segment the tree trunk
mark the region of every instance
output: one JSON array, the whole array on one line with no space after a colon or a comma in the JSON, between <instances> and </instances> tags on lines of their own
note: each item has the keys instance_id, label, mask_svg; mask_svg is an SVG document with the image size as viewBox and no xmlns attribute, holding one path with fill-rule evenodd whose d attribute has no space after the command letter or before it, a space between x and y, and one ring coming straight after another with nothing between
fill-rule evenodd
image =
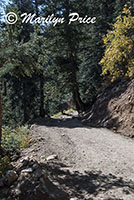
<instances>
[{"instance_id":1,"label":"tree trunk","mask_svg":"<svg viewBox=\"0 0 134 200\"><path fill-rule=\"evenodd\" d=\"M8 82L4 81L4 96L7 96L7 83Z\"/></svg>"},{"instance_id":2,"label":"tree trunk","mask_svg":"<svg viewBox=\"0 0 134 200\"><path fill-rule=\"evenodd\" d=\"M66 0L65 2L66 8L66 14L67 20L65 29L67 33L67 36L69 37L66 38L67 40L69 52L68 55L68 59L70 63L71 79L70 78L72 85L72 90L74 103L76 107L76 109L78 112L79 113L83 111L84 111L84 104L81 99L80 97L79 88L77 80L77 70L78 72L77 58L75 50L72 49L74 49L72 45L73 44L72 39L72 29L71 31L69 24L68 26L69 20L69 15L71 11L70 10L70 0Z\"/></svg>"},{"instance_id":3,"label":"tree trunk","mask_svg":"<svg viewBox=\"0 0 134 200\"><path fill-rule=\"evenodd\" d=\"M76 108L76 109L78 112L79 113L83 112L85 109L84 108L84 104L81 99L80 96L79 92L77 87L76 87L73 92L73 97Z\"/></svg>"},{"instance_id":4,"label":"tree trunk","mask_svg":"<svg viewBox=\"0 0 134 200\"><path fill-rule=\"evenodd\" d=\"M22 81L24 81L23 84L23 116L24 114L23 122L26 123L28 121L29 117L28 116L27 105L27 101L26 94L27 86L25 80Z\"/></svg>"},{"instance_id":5,"label":"tree trunk","mask_svg":"<svg viewBox=\"0 0 134 200\"><path fill-rule=\"evenodd\" d=\"M81 99L79 91L79 88L77 80L77 69L78 71L77 62L76 64L75 59L72 55L72 53L70 57L72 72L72 84L73 88L72 89L74 102L76 107L76 109L78 112L79 113L84 111L85 110L85 106Z\"/></svg>"},{"instance_id":6,"label":"tree trunk","mask_svg":"<svg viewBox=\"0 0 134 200\"><path fill-rule=\"evenodd\" d=\"M40 117L44 117L45 116L44 105L44 83L43 76L41 73L40 78Z\"/></svg>"},{"instance_id":7,"label":"tree trunk","mask_svg":"<svg viewBox=\"0 0 134 200\"><path fill-rule=\"evenodd\" d=\"M39 16L38 3L38 0L35 0L35 5L36 17L40 17Z\"/></svg>"},{"instance_id":8,"label":"tree trunk","mask_svg":"<svg viewBox=\"0 0 134 200\"><path fill-rule=\"evenodd\" d=\"M1 149L1 144L2 130L2 107L1 94L1 90L0 92L0 147Z\"/></svg>"},{"instance_id":9,"label":"tree trunk","mask_svg":"<svg viewBox=\"0 0 134 200\"><path fill-rule=\"evenodd\" d=\"M43 71L41 72L42 74L40 76L40 117L44 117L45 116L44 105L44 84L43 75ZM39 7L38 9L39 5L39 4L38 0L35 0L35 7L36 17L39 17Z\"/></svg>"}]
</instances>

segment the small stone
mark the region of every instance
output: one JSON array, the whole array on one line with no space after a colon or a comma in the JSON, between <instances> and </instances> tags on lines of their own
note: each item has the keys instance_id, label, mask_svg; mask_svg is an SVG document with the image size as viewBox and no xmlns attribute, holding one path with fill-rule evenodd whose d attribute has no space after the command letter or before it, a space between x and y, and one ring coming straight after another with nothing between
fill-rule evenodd
<instances>
[{"instance_id":1,"label":"small stone","mask_svg":"<svg viewBox=\"0 0 134 200\"><path fill-rule=\"evenodd\" d=\"M47 161L57 159L57 155L53 154L55 155L51 155L46 158Z\"/></svg>"},{"instance_id":2,"label":"small stone","mask_svg":"<svg viewBox=\"0 0 134 200\"><path fill-rule=\"evenodd\" d=\"M44 180L48 179L48 177L47 173L44 173L43 176Z\"/></svg>"},{"instance_id":3,"label":"small stone","mask_svg":"<svg viewBox=\"0 0 134 200\"><path fill-rule=\"evenodd\" d=\"M134 116L131 117L131 122L134 123Z\"/></svg>"},{"instance_id":4,"label":"small stone","mask_svg":"<svg viewBox=\"0 0 134 200\"><path fill-rule=\"evenodd\" d=\"M19 161L22 162L25 160L29 160L29 157L27 156L23 158Z\"/></svg>"},{"instance_id":5,"label":"small stone","mask_svg":"<svg viewBox=\"0 0 134 200\"><path fill-rule=\"evenodd\" d=\"M113 131L116 132L117 132L117 127L113 127Z\"/></svg>"},{"instance_id":6,"label":"small stone","mask_svg":"<svg viewBox=\"0 0 134 200\"><path fill-rule=\"evenodd\" d=\"M14 190L15 196L19 196L21 193L22 192L18 189L16 189Z\"/></svg>"},{"instance_id":7,"label":"small stone","mask_svg":"<svg viewBox=\"0 0 134 200\"><path fill-rule=\"evenodd\" d=\"M42 137L41 137L39 138L38 139L39 143L40 142L46 139Z\"/></svg>"},{"instance_id":8,"label":"small stone","mask_svg":"<svg viewBox=\"0 0 134 200\"><path fill-rule=\"evenodd\" d=\"M41 169L40 168L38 169L34 172L34 176L37 180L38 179L43 176L43 173Z\"/></svg>"},{"instance_id":9,"label":"small stone","mask_svg":"<svg viewBox=\"0 0 134 200\"><path fill-rule=\"evenodd\" d=\"M130 191L126 189L124 189L123 192L127 195L131 194L130 193Z\"/></svg>"},{"instance_id":10,"label":"small stone","mask_svg":"<svg viewBox=\"0 0 134 200\"><path fill-rule=\"evenodd\" d=\"M9 170L6 174L4 182L6 186L7 184L9 187L12 183L18 179L18 176L16 172L17 171Z\"/></svg>"},{"instance_id":11,"label":"small stone","mask_svg":"<svg viewBox=\"0 0 134 200\"><path fill-rule=\"evenodd\" d=\"M40 160L43 162L46 161L46 157L45 156L41 156Z\"/></svg>"},{"instance_id":12,"label":"small stone","mask_svg":"<svg viewBox=\"0 0 134 200\"><path fill-rule=\"evenodd\" d=\"M39 167L39 165L35 163L32 167L34 171L35 170Z\"/></svg>"},{"instance_id":13,"label":"small stone","mask_svg":"<svg viewBox=\"0 0 134 200\"><path fill-rule=\"evenodd\" d=\"M32 173L33 172L32 168L27 168L29 169L25 169L20 172L22 173Z\"/></svg>"},{"instance_id":14,"label":"small stone","mask_svg":"<svg viewBox=\"0 0 134 200\"><path fill-rule=\"evenodd\" d=\"M30 128L32 131L36 126L36 124L32 124Z\"/></svg>"},{"instance_id":15,"label":"small stone","mask_svg":"<svg viewBox=\"0 0 134 200\"><path fill-rule=\"evenodd\" d=\"M106 128L108 124L109 120L106 120L103 125L104 128Z\"/></svg>"},{"instance_id":16,"label":"small stone","mask_svg":"<svg viewBox=\"0 0 134 200\"><path fill-rule=\"evenodd\" d=\"M112 126L113 126L113 125L116 120L116 118L112 118L110 119L105 121L103 125L103 127L108 128Z\"/></svg>"},{"instance_id":17,"label":"small stone","mask_svg":"<svg viewBox=\"0 0 134 200\"><path fill-rule=\"evenodd\" d=\"M20 163L24 164L22 165L25 166L27 165L29 161L29 157L28 156L20 160Z\"/></svg>"},{"instance_id":18,"label":"small stone","mask_svg":"<svg viewBox=\"0 0 134 200\"><path fill-rule=\"evenodd\" d=\"M0 179L0 187L3 187L4 185L4 181L5 177L4 177Z\"/></svg>"}]
</instances>

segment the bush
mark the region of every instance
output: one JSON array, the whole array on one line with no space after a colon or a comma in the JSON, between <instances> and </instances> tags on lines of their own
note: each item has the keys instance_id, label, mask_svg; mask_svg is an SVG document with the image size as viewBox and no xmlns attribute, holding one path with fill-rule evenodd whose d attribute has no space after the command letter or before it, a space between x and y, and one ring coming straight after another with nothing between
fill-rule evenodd
<instances>
[{"instance_id":1,"label":"bush","mask_svg":"<svg viewBox=\"0 0 134 200\"><path fill-rule=\"evenodd\" d=\"M25 126L21 126L23 127L19 127L15 129L12 129L8 127L3 128L2 133L2 147L5 151L10 152L16 151L21 149L22 148L26 147L30 142L29 131L29 129Z\"/></svg>"},{"instance_id":2,"label":"bush","mask_svg":"<svg viewBox=\"0 0 134 200\"><path fill-rule=\"evenodd\" d=\"M16 155L21 148L25 148L30 143L29 130L27 126L23 126L15 129L12 129L8 127L4 127L2 130L2 137L1 146L5 153L11 156L11 159L16 158ZM0 156L0 177L11 167L10 162L10 160L8 156L6 155L2 155L4 156Z\"/></svg>"},{"instance_id":3,"label":"bush","mask_svg":"<svg viewBox=\"0 0 134 200\"><path fill-rule=\"evenodd\" d=\"M5 174L6 171L11 167L10 162L10 160L8 156L4 156L3 158L0 158L0 179L4 173Z\"/></svg>"}]
</instances>

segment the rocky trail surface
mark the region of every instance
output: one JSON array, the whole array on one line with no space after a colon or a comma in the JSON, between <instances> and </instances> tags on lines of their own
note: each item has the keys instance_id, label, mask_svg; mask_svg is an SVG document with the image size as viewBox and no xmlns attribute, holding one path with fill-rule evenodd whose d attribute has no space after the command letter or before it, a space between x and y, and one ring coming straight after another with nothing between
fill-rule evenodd
<instances>
[{"instance_id":1,"label":"rocky trail surface","mask_svg":"<svg viewBox=\"0 0 134 200\"><path fill-rule=\"evenodd\" d=\"M101 128L97 129L97 128L84 127L78 119L71 116L62 116L61 118L48 120L49 121L43 122L43 121L32 126L32 137L35 143L23 154L32 155L40 162L43 162L43 158L47 158L48 168L50 172L50 180L57 186L55 187L62 189L68 195L62 199L93 200L134 200L134 140L114 133L107 129Z\"/></svg>"},{"instance_id":2,"label":"rocky trail surface","mask_svg":"<svg viewBox=\"0 0 134 200\"><path fill-rule=\"evenodd\" d=\"M94 128L86 127L75 117L63 115L59 118L39 121L31 127L31 131L32 141L30 146L22 152L21 160L18 161L18 164L15 163L19 177L15 184L11 186L13 199L26 200L134 200L134 140L112 132L107 129L101 128Z\"/></svg>"}]
</instances>

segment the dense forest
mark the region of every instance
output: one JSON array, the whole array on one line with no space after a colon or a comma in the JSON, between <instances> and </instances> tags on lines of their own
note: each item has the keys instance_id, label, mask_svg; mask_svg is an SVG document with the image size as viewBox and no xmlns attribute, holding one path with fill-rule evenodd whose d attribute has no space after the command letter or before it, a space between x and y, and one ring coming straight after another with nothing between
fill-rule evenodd
<instances>
[{"instance_id":1,"label":"dense forest","mask_svg":"<svg viewBox=\"0 0 134 200\"><path fill-rule=\"evenodd\" d=\"M97 1L89 0L83 0L79 1L73 0L11 0L10 2L0 1L1 14L0 35L0 71L1 79L0 84L2 100L3 125L15 126L27 123L32 119L40 117L50 116L65 109L71 104L79 113L89 108L95 100L97 95L103 88L108 86L112 82L123 77L127 77L131 78L134 76L133 39L134 22L133 11L134 5L133 1L123 0L106 0ZM54 25L53 23L23 23L21 17L23 13L30 13L37 18L46 17L53 15L58 18L65 18L64 23L58 23ZM17 14L19 20L14 24L10 24L6 22L4 17L8 12L13 12ZM69 24L69 17L70 13L77 13L81 19L79 20ZM86 17L96 18L95 23L82 23L82 19L86 16Z\"/></svg>"},{"instance_id":2,"label":"dense forest","mask_svg":"<svg viewBox=\"0 0 134 200\"><path fill-rule=\"evenodd\" d=\"M0 0L0 7L0 200L98 200L134 200L134 145L133 141L134 135L134 0L32 0Z\"/></svg>"}]
</instances>

